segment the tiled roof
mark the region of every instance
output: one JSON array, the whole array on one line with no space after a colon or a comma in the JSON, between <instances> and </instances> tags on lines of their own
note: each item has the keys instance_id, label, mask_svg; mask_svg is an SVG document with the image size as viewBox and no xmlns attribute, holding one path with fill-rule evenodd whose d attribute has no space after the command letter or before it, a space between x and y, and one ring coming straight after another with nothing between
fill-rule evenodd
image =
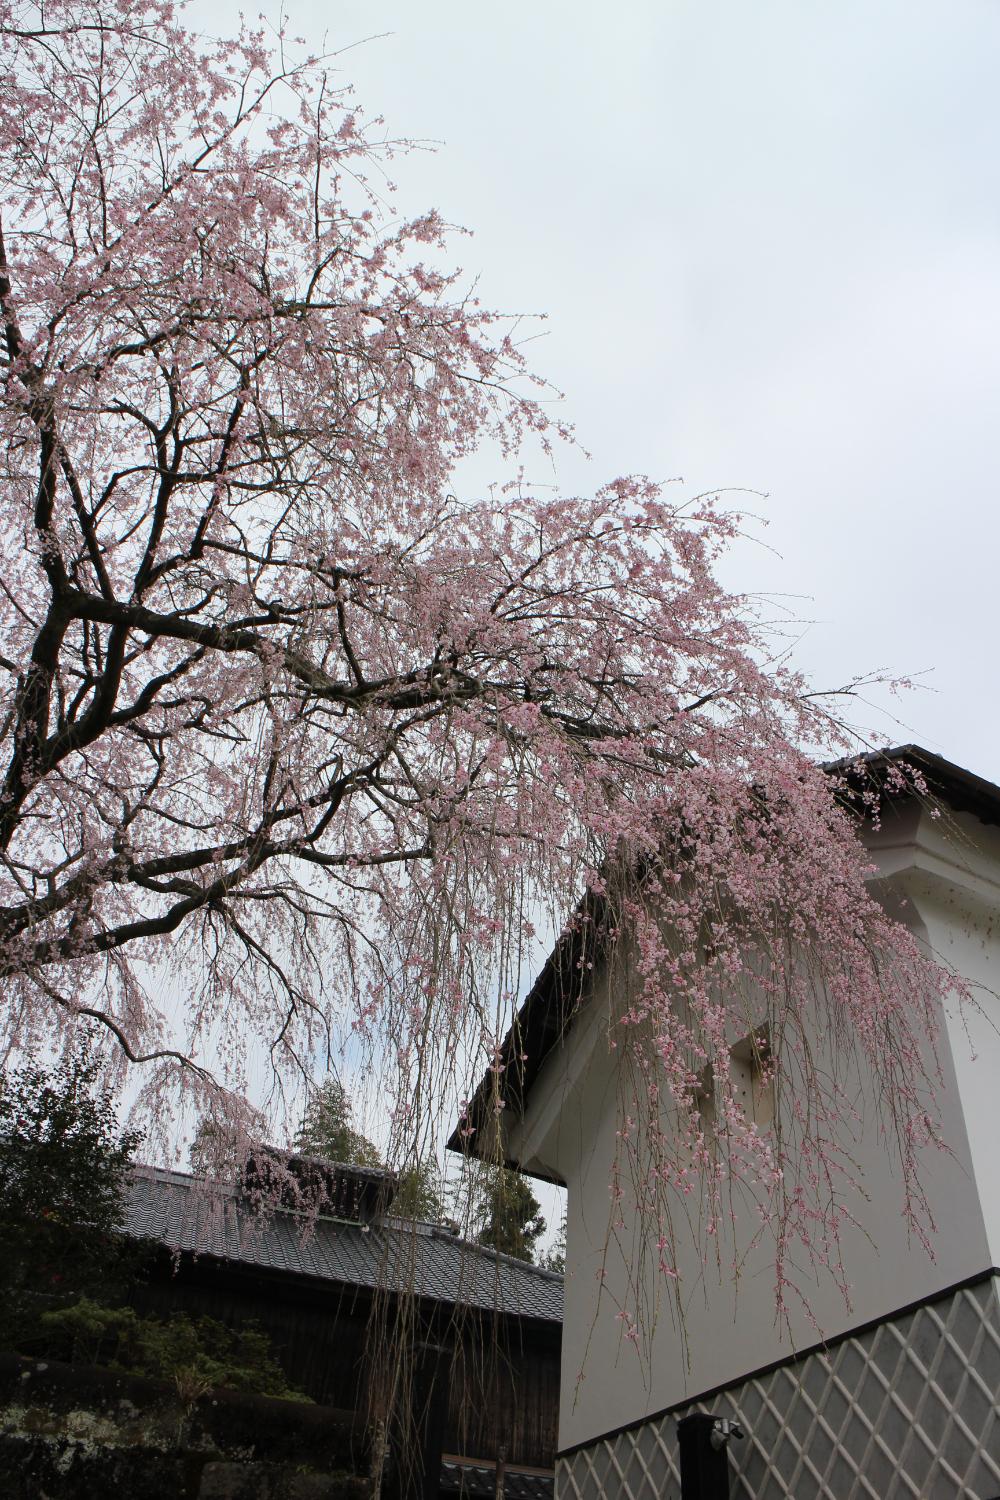
<instances>
[{"instance_id":1,"label":"tiled roof","mask_svg":"<svg viewBox=\"0 0 1000 1500\"><path fill-rule=\"evenodd\" d=\"M494 1468L450 1461L444 1461L442 1466L439 1490L441 1495L462 1497L462 1500L493 1500L496 1490L496 1472ZM554 1492L554 1477L553 1473L526 1472L516 1469L508 1469L504 1476L504 1500L552 1500Z\"/></svg>"},{"instance_id":2,"label":"tiled roof","mask_svg":"<svg viewBox=\"0 0 1000 1500\"><path fill-rule=\"evenodd\" d=\"M263 1222L244 1212L236 1195L185 1174L140 1166L134 1173L125 1231L157 1240L171 1249L324 1280L340 1285L405 1291L424 1298L560 1323L563 1312L563 1279L559 1275L467 1242L435 1225L391 1220L365 1225L321 1218L312 1221L280 1209Z\"/></svg>"}]
</instances>

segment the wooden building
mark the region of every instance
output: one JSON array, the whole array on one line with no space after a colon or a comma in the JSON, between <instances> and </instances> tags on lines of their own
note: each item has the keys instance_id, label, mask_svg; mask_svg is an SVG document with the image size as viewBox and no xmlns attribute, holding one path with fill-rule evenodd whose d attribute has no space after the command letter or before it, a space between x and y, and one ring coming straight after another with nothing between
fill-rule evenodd
<instances>
[{"instance_id":1,"label":"wooden building","mask_svg":"<svg viewBox=\"0 0 1000 1500\"><path fill-rule=\"evenodd\" d=\"M437 1408L441 1493L492 1493L497 1459L502 1462L507 1500L542 1500L551 1493L557 1432L563 1277L468 1242L443 1227L391 1217L390 1174L337 1166L329 1200L317 1218L286 1207L261 1216L245 1191L219 1188L184 1173L138 1168L131 1189L127 1232L160 1245L146 1280L132 1298L143 1313L206 1315L235 1328L253 1320L267 1333L290 1383L317 1402L361 1413L373 1424L406 1422L426 1432L428 1401Z\"/></svg>"}]
</instances>

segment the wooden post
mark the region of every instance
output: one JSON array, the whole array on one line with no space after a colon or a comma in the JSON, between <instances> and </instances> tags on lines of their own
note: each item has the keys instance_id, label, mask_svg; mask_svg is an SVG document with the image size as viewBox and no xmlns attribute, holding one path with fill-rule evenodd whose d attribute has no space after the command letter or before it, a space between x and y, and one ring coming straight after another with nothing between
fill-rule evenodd
<instances>
[{"instance_id":1,"label":"wooden post","mask_svg":"<svg viewBox=\"0 0 1000 1500\"><path fill-rule=\"evenodd\" d=\"M504 1500L505 1474L505 1448L502 1444L498 1449L495 1473L495 1500Z\"/></svg>"}]
</instances>

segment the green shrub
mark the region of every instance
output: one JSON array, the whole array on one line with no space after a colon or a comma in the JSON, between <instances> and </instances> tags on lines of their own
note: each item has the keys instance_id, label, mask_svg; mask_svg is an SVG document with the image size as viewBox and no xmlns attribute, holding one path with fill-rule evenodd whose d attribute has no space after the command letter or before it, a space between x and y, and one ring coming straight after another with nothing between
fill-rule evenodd
<instances>
[{"instance_id":1,"label":"green shrub","mask_svg":"<svg viewBox=\"0 0 1000 1500\"><path fill-rule=\"evenodd\" d=\"M49 1339L49 1352L55 1357L98 1364L175 1383L181 1393L220 1387L304 1402L308 1398L290 1386L272 1351L268 1335L253 1322L234 1330L209 1317L193 1318L179 1313L165 1320L136 1314L133 1309L106 1307L85 1297L73 1305L44 1312L39 1320Z\"/></svg>"}]
</instances>

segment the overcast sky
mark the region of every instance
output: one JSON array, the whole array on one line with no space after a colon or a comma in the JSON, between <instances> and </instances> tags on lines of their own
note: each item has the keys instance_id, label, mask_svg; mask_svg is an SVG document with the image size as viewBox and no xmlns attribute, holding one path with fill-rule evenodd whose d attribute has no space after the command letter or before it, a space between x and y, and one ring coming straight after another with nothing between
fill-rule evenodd
<instances>
[{"instance_id":1,"label":"overcast sky","mask_svg":"<svg viewBox=\"0 0 1000 1500\"><path fill-rule=\"evenodd\" d=\"M793 613L808 625L795 657L821 685L873 668L925 674L923 690L901 702L896 739L912 739L1000 781L995 631L998 524L997 399L1000 377L1000 6L995 0L625 0L617 7L565 0L479 5L453 0L367 0L357 3L288 0L293 28L335 49L378 36L337 59L367 112L384 114L393 133L440 142L439 149L395 164L405 208L433 206L475 232L454 251L489 305L549 315L533 363L558 386L592 462L562 454L557 479L567 489L589 488L626 470L682 478L691 492L739 485L768 494L749 503L768 520L767 547L746 545L726 569L731 587L790 595ZM232 11L216 0L196 20L226 30Z\"/></svg>"}]
</instances>

